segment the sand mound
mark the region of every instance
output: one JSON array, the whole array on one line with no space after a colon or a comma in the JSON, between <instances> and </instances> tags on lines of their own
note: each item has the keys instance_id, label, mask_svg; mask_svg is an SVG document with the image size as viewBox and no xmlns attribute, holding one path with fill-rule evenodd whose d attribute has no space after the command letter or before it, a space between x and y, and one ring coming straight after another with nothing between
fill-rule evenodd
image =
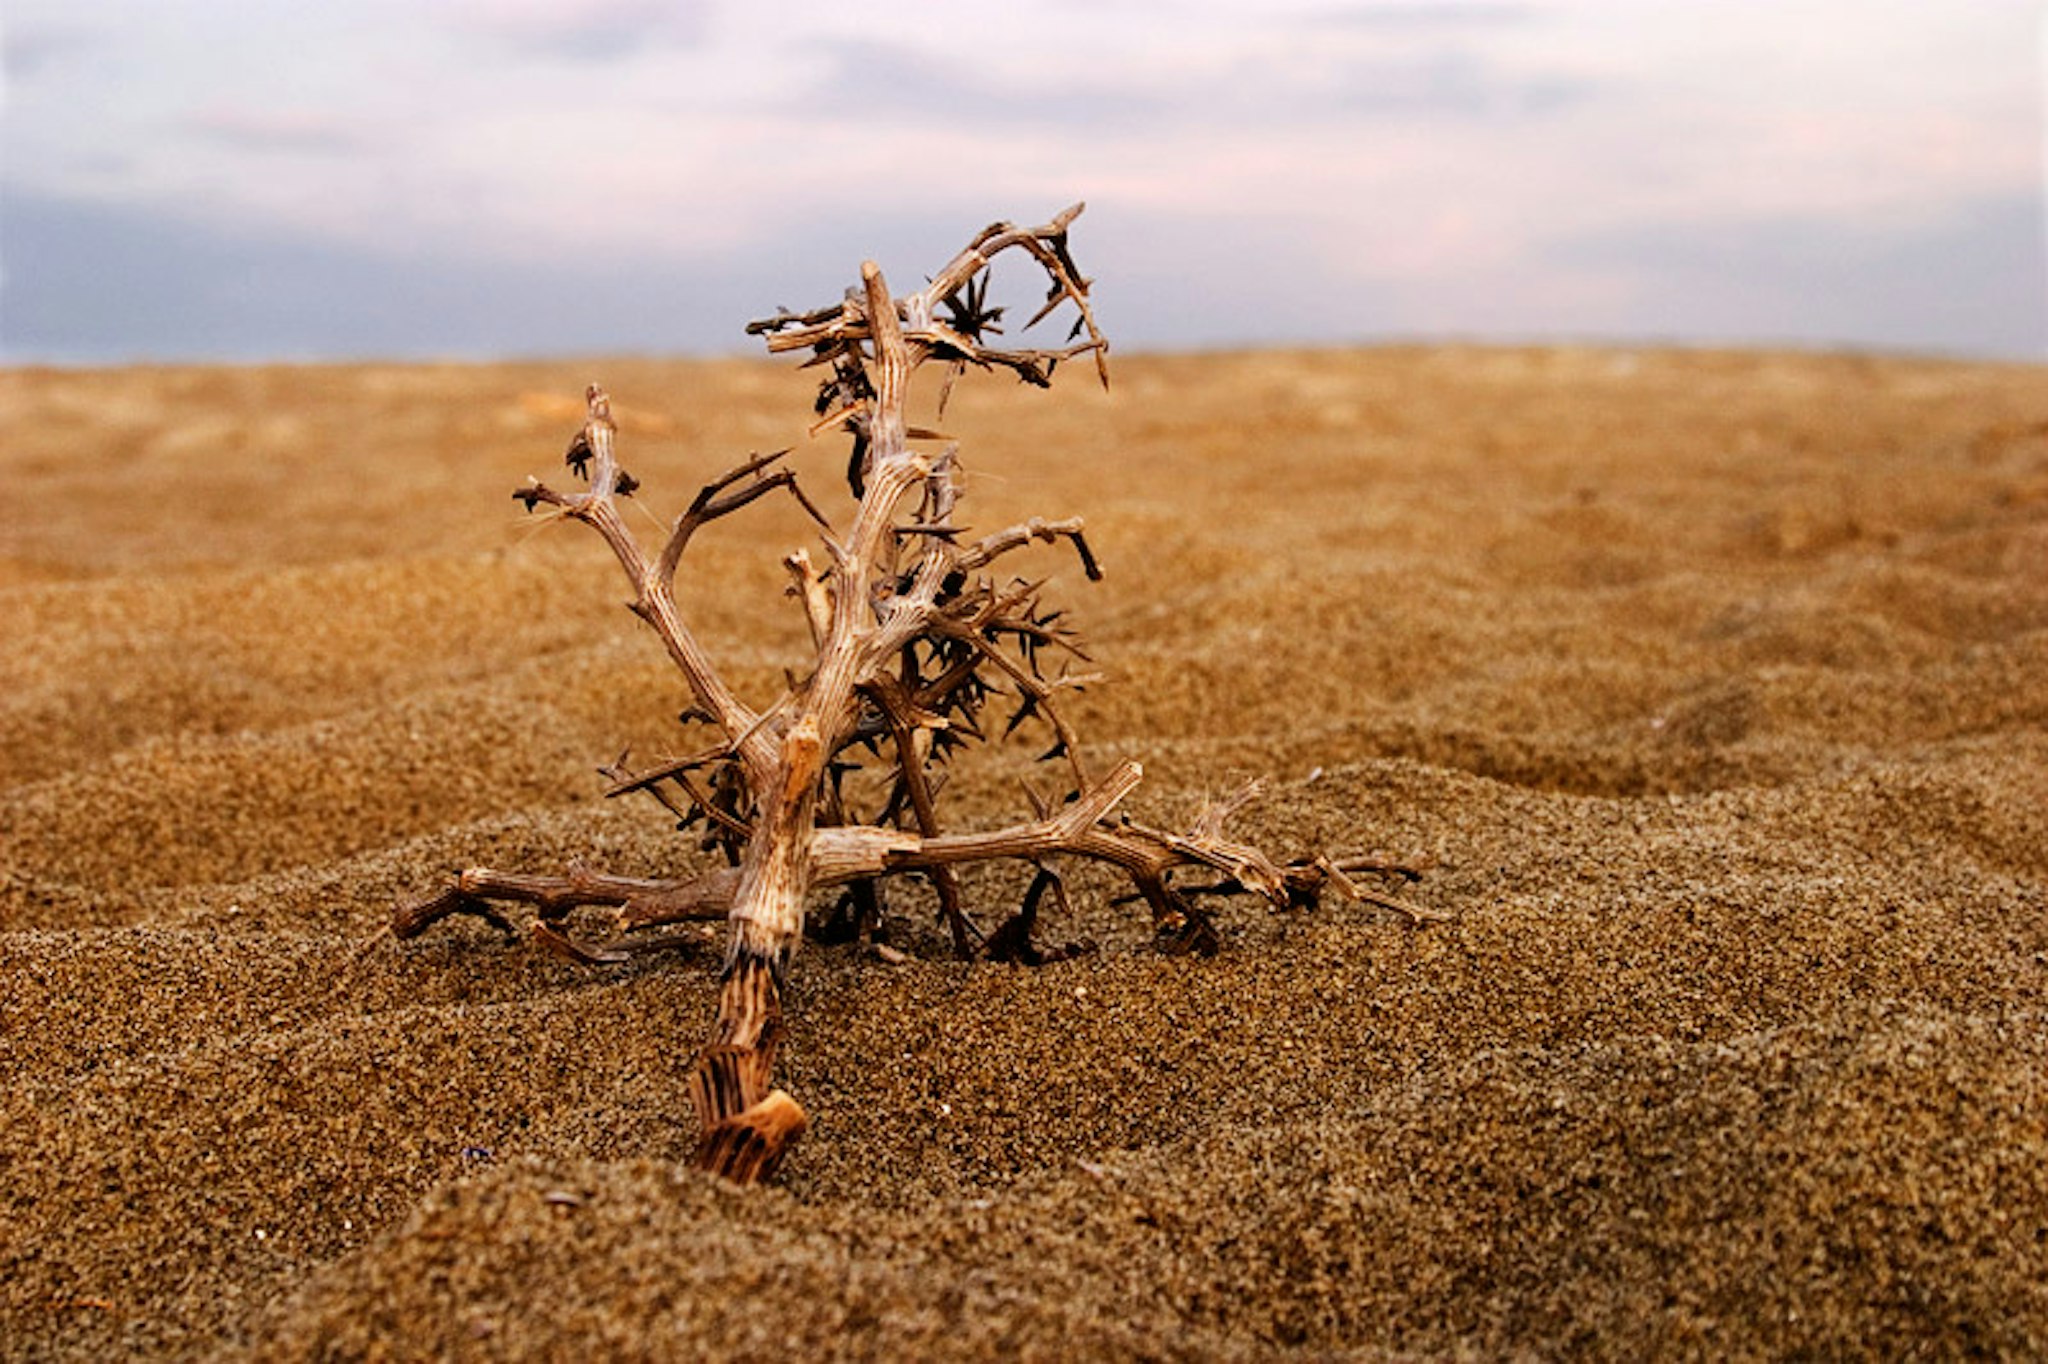
<instances>
[{"instance_id":1,"label":"sand mound","mask_svg":"<svg viewBox=\"0 0 2048 1364\"><path fill-rule=\"evenodd\" d=\"M573 968L464 925L400 946L372 939L389 906L460 863L671 871L694 858L652 810L598 800L598 762L674 749L679 688L626 613L602 550L563 526L533 538L505 495L568 435L546 394L575 394L591 368L621 397L629 462L664 508L745 449L789 442L807 406L802 377L742 363L0 374L0 470L35 515L0 529L0 1042L2 1354L651 1356L1184 1357L2048 1352L2048 375L2033 369L1773 355L1421 350L1132 360L1110 398L976 389L955 399L978 525L1080 510L1111 574L1099 589L1047 554L1112 678L1076 719L1099 753L1146 761L1136 812L1166 823L1248 774L1270 779L1240 828L1278 850L1377 851L1430 864L1412 897L1451 920L1416 929L1387 914L1226 909L1221 958L1165 959L1098 877L1052 934L1101 943L1099 955L1039 970L954 964L921 922L907 966L831 948L798 959L785 1078L815 1119L777 1188L738 1194L681 1168L695 1137L680 1083L711 1012L715 944L618 969ZM686 605L744 690L769 689L799 638L774 557L803 527L766 503L753 527L693 547ZM962 775L960 819L1015 819L1021 748ZM1019 881L993 868L969 892L992 915ZM820 446L798 456L821 495L836 457Z\"/></svg>"}]
</instances>

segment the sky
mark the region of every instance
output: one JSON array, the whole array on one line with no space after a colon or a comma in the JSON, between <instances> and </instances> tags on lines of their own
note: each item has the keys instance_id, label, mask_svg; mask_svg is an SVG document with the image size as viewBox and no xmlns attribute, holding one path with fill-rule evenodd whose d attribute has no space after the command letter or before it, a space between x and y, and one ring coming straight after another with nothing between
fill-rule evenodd
<instances>
[{"instance_id":1,"label":"sky","mask_svg":"<svg viewBox=\"0 0 2048 1364\"><path fill-rule=\"evenodd\" d=\"M2033 0L1048 0L998 6L957 0L773 0L6 0L0 28L0 363L740 353L747 319L836 300L866 257L913 283L992 219L1038 222L1085 198L1073 242L1120 350L1427 340L1799 345L2048 360L2048 232L2043 225L2044 12Z\"/></svg>"}]
</instances>

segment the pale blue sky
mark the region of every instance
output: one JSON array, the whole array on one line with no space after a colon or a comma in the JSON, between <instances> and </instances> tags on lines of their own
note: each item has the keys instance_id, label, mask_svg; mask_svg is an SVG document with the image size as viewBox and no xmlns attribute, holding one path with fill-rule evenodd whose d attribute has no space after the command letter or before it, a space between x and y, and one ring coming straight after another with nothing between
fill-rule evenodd
<instances>
[{"instance_id":1,"label":"pale blue sky","mask_svg":"<svg viewBox=\"0 0 2048 1364\"><path fill-rule=\"evenodd\" d=\"M1337 0L754 3L715 0L6 0L0 124L0 360L17 361L744 351L749 317L835 298L865 255L914 277L995 216L1038 220L1079 197L1091 202L1075 238L1113 338L1124 348L1437 338L1796 343L2048 358L2048 268L2043 264L2042 13L2032 0L1576 0Z\"/></svg>"}]
</instances>

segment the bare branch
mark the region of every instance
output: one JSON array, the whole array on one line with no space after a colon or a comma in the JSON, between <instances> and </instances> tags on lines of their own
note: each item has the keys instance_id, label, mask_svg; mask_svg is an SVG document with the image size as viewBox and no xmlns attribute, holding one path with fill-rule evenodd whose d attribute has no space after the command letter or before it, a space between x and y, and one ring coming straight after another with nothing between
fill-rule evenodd
<instances>
[{"instance_id":1,"label":"bare branch","mask_svg":"<svg viewBox=\"0 0 2048 1364\"><path fill-rule=\"evenodd\" d=\"M710 522L737 511L777 488L787 491L820 528L828 544L832 539L832 528L828 520L802 492L792 471L783 469L765 475L761 472L791 453L787 448L764 455L757 455L700 490L686 512L676 522L656 568L661 582L671 583L682 556L695 532ZM739 489L728 493L733 484L752 479Z\"/></svg>"},{"instance_id":2,"label":"bare branch","mask_svg":"<svg viewBox=\"0 0 2048 1364\"><path fill-rule=\"evenodd\" d=\"M961 552L955 566L962 571L974 571L1034 539L1049 543L1065 537L1072 543L1082 563L1085 575L1092 581L1101 581L1102 572L1083 534L1083 521L1078 517L1052 522L1033 517L1030 521L985 538Z\"/></svg>"},{"instance_id":3,"label":"bare branch","mask_svg":"<svg viewBox=\"0 0 2048 1364\"><path fill-rule=\"evenodd\" d=\"M773 1084L784 979L814 892L841 890L839 910L811 921L839 938L882 932L888 880L909 875L930 882L958 953L1043 965L1085 947L1042 947L1035 936L1042 909L1067 905L1057 860L1074 857L1118 867L1150 910L1165 950L1214 952L1221 938L1199 903L1226 894L1255 894L1276 908L1312 905L1326 892L1425 919L1428 912L1360 884L1362 875L1408 873L1388 863L1316 856L1283 864L1225 831L1256 786L1199 810L1183 834L1112 817L1143 776L1128 758L1096 780L1058 700L1096 678L1045 667L1047 650L1088 658L1062 611L1043 606L1042 581L991 578L995 563L1032 544L1070 544L1090 581L1102 573L1079 518L1036 518L972 540L956 519L963 489L956 449L922 454L915 443L947 438L908 419L911 382L926 363L941 367L940 412L962 372L1000 369L1045 387L1064 363L1090 354L1105 385L1108 346L1067 240L1079 203L1037 227L991 224L918 290L897 296L871 261L839 302L750 324L771 353L801 352L821 372L811 431L848 437L847 479L856 503L843 535L804 493L781 451L750 457L700 489L650 560L625 525L616 502L641 490L618 462L609 397L592 385L586 423L565 454L581 493L533 481L514 497L594 528L633 584L632 608L654 631L691 692L684 719L715 723L723 740L634 773L621 760L604 769L611 795L643 793L732 864L675 880L609 876L576 866L556 878L471 869L394 916L393 934L409 938L447 917L471 914L513 934L505 906L530 906L534 942L572 961L600 966L698 939L658 930L723 917L729 925L716 1022L692 1069L688 1090L700 1122L697 1163L744 1183L767 1176L807 1125L801 1106ZM817 526L825 558L799 548L784 558L815 654L765 710L746 706L725 683L675 605L675 576L696 533L781 489ZM1059 803L1029 791L1032 819L988 831L948 829L942 808L952 754L1035 719L1047 726L1072 778L1072 794ZM1064 343L1032 348L1002 341L1004 309L989 301L992 262L1013 252L1042 275L1047 292L1026 330L1071 305L1073 317ZM1019 860L1034 869L1022 906L985 939L968 915L956 869L986 860ZM610 940L586 943L568 930L578 909L610 910ZM1000 732L983 719L992 697L1009 711ZM878 812L853 808L882 797Z\"/></svg>"}]
</instances>

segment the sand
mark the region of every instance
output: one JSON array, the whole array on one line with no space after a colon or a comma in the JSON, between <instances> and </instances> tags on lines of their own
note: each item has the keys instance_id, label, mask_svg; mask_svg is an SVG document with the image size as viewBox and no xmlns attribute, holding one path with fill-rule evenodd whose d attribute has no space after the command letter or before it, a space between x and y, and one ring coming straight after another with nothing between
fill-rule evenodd
<instances>
[{"instance_id":1,"label":"sand","mask_svg":"<svg viewBox=\"0 0 2048 1364\"><path fill-rule=\"evenodd\" d=\"M1378 853L1428 866L1408 895L1444 923L1332 903L1310 914L1226 904L1218 958L1170 959L1098 876L1049 936L1095 940L1097 954L1040 969L951 962L921 903L901 903L901 965L853 947L807 949L796 961L783 1077L814 1120L775 1186L742 1193L694 1173L684 1076L711 1014L717 940L617 968L576 967L468 923L402 945L376 937L392 906L462 864L676 873L702 857L652 808L602 800L599 762L678 751L681 694L594 536L522 516L509 490L553 465L592 377L616 394L626 462L664 513L747 450L784 446L833 510L838 444L803 444L806 378L754 361L0 373L0 1045L0 1354L8 1358L1228 1358L1934 1356L2048 1354L2048 381L2040 368L1777 353L1421 348L1122 359L1114 393L982 383L954 396L975 525L1084 513L1108 581L1042 553L1108 676L1075 716L1094 753L1147 764L1134 812L1169 824L1253 774L1269 785L1237 827L1278 852ZM766 503L692 547L684 604L742 689L767 695L802 637L776 559L804 535L791 509ZM962 826L1020 818L1027 744L964 770L949 796ZM999 916L1021 879L994 868L969 882L983 916Z\"/></svg>"}]
</instances>

